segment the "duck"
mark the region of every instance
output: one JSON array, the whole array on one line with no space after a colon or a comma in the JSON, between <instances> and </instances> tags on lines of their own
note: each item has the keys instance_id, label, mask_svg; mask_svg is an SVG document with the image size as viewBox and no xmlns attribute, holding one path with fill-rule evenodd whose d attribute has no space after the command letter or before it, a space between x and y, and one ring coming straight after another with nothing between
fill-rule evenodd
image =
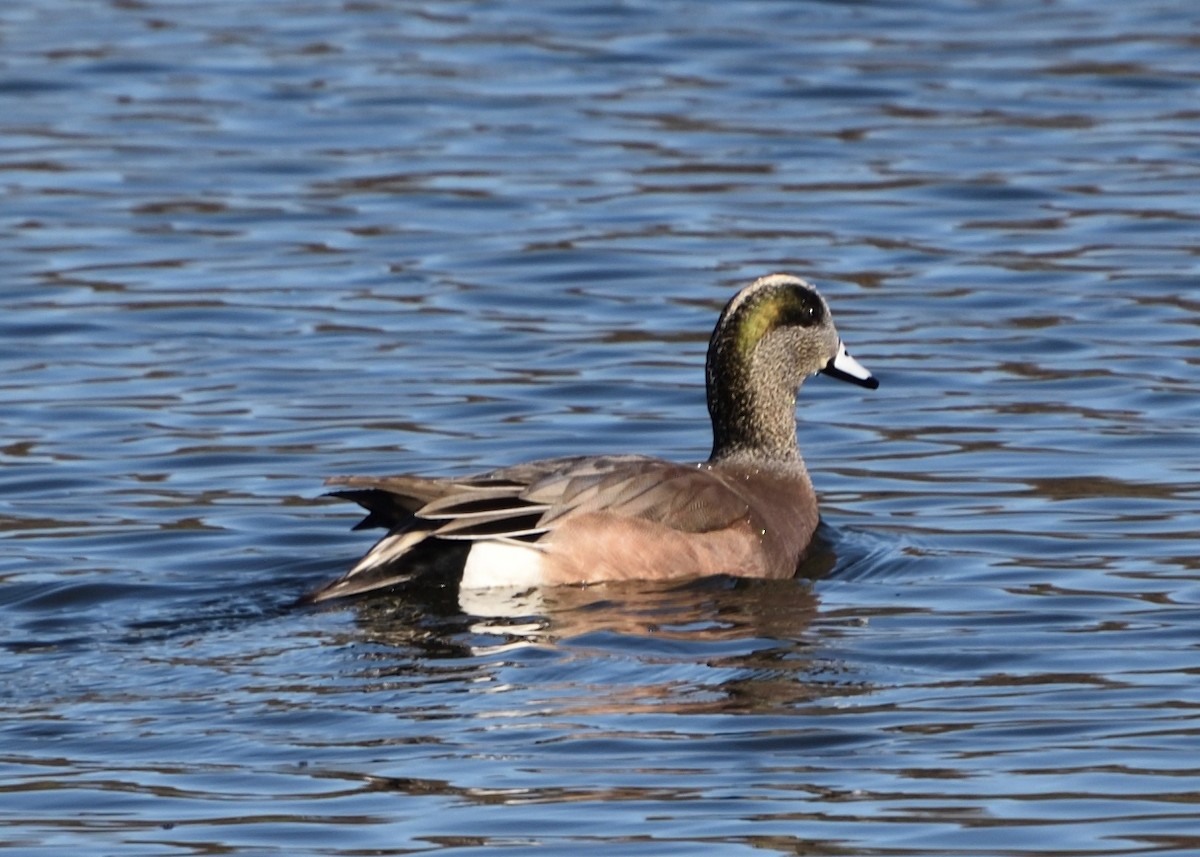
<instances>
[{"instance_id":1,"label":"duck","mask_svg":"<svg viewBox=\"0 0 1200 857\"><path fill-rule=\"evenodd\" d=\"M795 409L799 389L806 379L818 373L873 390L879 381L850 355L836 329L827 303L810 281L784 272L757 278L734 295L721 311L709 342L706 361L706 398L712 426L712 451L705 462L680 463L644 455L585 455L537 460L466 477L439 478L414 475L331 477L332 496L358 503L368 514L354 529L381 527L387 531L348 572L310 592L304 600L311 603L391 589L429 573L456 580L460 589L585 585L624 580L679 580L712 576L777 579L795 577L820 523L817 497L798 445Z\"/></svg>"}]
</instances>

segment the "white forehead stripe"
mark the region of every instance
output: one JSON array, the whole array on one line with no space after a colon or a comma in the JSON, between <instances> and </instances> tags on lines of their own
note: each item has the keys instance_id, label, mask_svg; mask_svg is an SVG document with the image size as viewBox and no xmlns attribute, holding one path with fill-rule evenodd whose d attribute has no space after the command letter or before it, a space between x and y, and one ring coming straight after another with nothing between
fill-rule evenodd
<instances>
[{"instance_id":1,"label":"white forehead stripe","mask_svg":"<svg viewBox=\"0 0 1200 857\"><path fill-rule=\"evenodd\" d=\"M780 273L776 273L761 277L745 288L735 296L726 308L727 315L731 315L736 312L740 305L764 289L784 285L798 285L816 293L815 287L807 281L793 275Z\"/></svg>"}]
</instances>

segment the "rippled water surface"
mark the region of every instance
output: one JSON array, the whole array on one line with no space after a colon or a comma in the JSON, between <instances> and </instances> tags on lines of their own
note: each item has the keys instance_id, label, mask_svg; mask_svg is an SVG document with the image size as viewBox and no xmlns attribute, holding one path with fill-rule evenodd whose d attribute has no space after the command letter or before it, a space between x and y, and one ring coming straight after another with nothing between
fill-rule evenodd
<instances>
[{"instance_id":1,"label":"rippled water surface","mask_svg":"<svg viewBox=\"0 0 1200 857\"><path fill-rule=\"evenodd\" d=\"M1200 13L1188 2L669 3L25 2L0 7L0 681L0 845L23 854L247 854L976 855L1193 854L1200 849L1200 445L1200 240ZM628 450L692 460L708 452L702 354L718 308L740 284L771 270L793 270L820 282L851 348L883 381L876 393L814 379L801 396L801 443L823 501L823 545L803 581L601 586L460 603L438 591L298 610L296 596L342 571L370 542L350 507L321 498L323 478L338 473L458 473L543 455Z\"/></svg>"}]
</instances>

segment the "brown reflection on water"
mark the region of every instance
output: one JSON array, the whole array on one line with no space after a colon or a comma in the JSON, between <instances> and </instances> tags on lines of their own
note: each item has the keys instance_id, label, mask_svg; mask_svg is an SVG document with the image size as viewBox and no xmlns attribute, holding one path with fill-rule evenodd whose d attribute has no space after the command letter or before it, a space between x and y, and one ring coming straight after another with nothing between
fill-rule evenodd
<instances>
[{"instance_id":1,"label":"brown reflection on water","mask_svg":"<svg viewBox=\"0 0 1200 857\"><path fill-rule=\"evenodd\" d=\"M828 694L828 676L817 682L807 680L816 668L807 651L819 601L808 581L736 581L714 578L684 583L618 582L589 586L454 594L450 591L364 600L354 607L359 642L371 646L361 676L376 686L395 680L406 683L424 668L443 669L446 660L471 659L480 676L522 659L519 652L533 648L548 653L558 666L548 678L533 683L540 701L560 714L591 715L653 711L667 713L733 713L778 711ZM610 662L614 672L598 680L594 666L576 675L568 666L572 662ZM409 656L416 653L425 661L413 663Z\"/></svg>"},{"instance_id":2,"label":"brown reflection on water","mask_svg":"<svg viewBox=\"0 0 1200 857\"><path fill-rule=\"evenodd\" d=\"M524 590L499 589L457 593L452 588L399 592L354 603L358 627L366 641L403 648L412 646L440 628L447 636L467 628L477 635L501 637L510 642L553 646L593 634L608 633L683 641L712 642L756 637L787 638L801 633L816 613L817 597L805 581L736 581L716 578L686 582L618 581L581 587L553 587Z\"/></svg>"}]
</instances>

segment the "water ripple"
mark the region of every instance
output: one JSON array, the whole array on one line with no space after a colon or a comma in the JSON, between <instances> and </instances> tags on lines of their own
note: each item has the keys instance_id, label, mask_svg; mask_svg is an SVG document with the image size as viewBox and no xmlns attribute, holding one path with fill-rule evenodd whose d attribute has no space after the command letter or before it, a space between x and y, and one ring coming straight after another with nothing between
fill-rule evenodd
<instances>
[{"instance_id":1,"label":"water ripple","mask_svg":"<svg viewBox=\"0 0 1200 857\"><path fill-rule=\"evenodd\" d=\"M5 282L0 328L0 609L8 667L0 681L0 844L24 853L450 853L502 849L565 853L1179 854L1195 853L1196 579L1196 194L1194 39L1177 3L592 4L45 3L1 10L0 258ZM403 470L457 474L525 458L596 450L700 458L708 449L702 368L708 332L720 305L741 282L779 268L818 279L852 348L883 380L870 396L813 381L801 397L801 443L824 503L820 546L797 581L627 585L460 600L450 589L321 610L294 608L298 594L341 571L365 546L352 511L319 497L327 474Z\"/></svg>"}]
</instances>

